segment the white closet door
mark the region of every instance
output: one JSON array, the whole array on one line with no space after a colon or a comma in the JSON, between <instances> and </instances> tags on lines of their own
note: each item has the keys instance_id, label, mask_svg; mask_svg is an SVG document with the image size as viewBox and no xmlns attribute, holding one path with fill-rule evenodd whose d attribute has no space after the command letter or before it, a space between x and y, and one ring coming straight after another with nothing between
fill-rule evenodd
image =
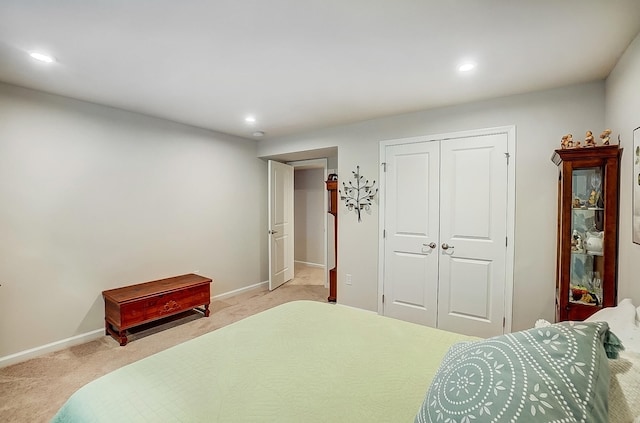
<instances>
[{"instance_id":1,"label":"white closet door","mask_svg":"<svg viewBox=\"0 0 640 423\"><path fill-rule=\"evenodd\" d=\"M421 142L417 143L387 146L385 153L386 170L385 177L385 232L384 295L383 314L395 318L436 327L437 307L438 256L438 232L439 142Z\"/></svg>"},{"instance_id":2,"label":"white closet door","mask_svg":"<svg viewBox=\"0 0 640 423\"><path fill-rule=\"evenodd\" d=\"M440 249L438 307L438 328L483 337L488 337L502 334L505 311L507 200L507 133L445 140L441 143L440 218Z\"/></svg>"},{"instance_id":3,"label":"white closet door","mask_svg":"<svg viewBox=\"0 0 640 423\"><path fill-rule=\"evenodd\" d=\"M507 229L511 216L508 210L508 160L509 135L505 132L494 134L466 134L440 140L414 139L389 141L381 146L381 156L386 166L382 186L383 228L385 232L382 249L382 300L381 310L384 315L460 333L484 337L503 334L506 314L505 303L510 305L507 283Z\"/></svg>"}]
</instances>

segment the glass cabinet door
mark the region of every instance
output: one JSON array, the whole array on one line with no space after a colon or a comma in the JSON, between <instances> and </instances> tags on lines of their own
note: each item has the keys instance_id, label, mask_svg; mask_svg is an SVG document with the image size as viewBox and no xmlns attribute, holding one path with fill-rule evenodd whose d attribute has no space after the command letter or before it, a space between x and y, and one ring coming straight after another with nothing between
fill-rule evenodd
<instances>
[{"instance_id":1,"label":"glass cabinet door","mask_svg":"<svg viewBox=\"0 0 640 423\"><path fill-rule=\"evenodd\" d=\"M569 302L597 306L601 305L603 300L603 292L602 281L604 266L603 252L605 207L604 200L602 170L600 166L590 168L576 169L572 171L572 207L570 231L571 247L570 281L569 288Z\"/></svg>"}]
</instances>

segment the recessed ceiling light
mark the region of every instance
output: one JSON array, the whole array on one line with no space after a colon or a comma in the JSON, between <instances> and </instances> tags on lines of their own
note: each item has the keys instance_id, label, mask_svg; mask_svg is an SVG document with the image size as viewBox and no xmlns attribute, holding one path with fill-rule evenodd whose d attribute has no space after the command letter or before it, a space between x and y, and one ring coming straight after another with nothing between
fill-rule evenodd
<instances>
[{"instance_id":1,"label":"recessed ceiling light","mask_svg":"<svg viewBox=\"0 0 640 423\"><path fill-rule=\"evenodd\" d=\"M55 61L55 59L51 56L38 52L32 52L28 54L34 59L43 62L47 63L51 63Z\"/></svg>"},{"instance_id":2,"label":"recessed ceiling light","mask_svg":"<svg viewBox=\"0 0 640 423\"><path fill-rule=\"evenodd\" d=\"M263 131L257 131L252 134L255 137L263 137L265 134L265 132Z\"/></svg>"},{"instance_id":3,"label":"recessed ceiling light","mask_svg":"<svg viewBox=\"0 0 640 423\"><path fill-rule=\"evenodd\" d=\"M465 63L459 66L458 70L461 72L467 72L472 70L477 66L475 65L477 64L468 62L469 63Z\"/></svg>"},{"instance_id":4,"label":"recessed ceiling light","mask_svg":"<svg viewBox=\"0 0 640 423\"><path fill-rule=\"evenodd\" d=\"M249 123L251 124L256 122L256 118L253 116L248 116L245 118L245 122Z\"/></svg>"}]
</instances>

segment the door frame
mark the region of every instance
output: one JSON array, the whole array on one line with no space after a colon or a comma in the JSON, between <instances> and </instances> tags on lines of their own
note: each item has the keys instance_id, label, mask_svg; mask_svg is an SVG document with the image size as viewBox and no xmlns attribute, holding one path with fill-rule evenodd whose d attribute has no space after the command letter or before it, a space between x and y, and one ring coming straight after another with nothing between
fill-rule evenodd
<instances>
[{"instance_id":1,"label":"door frame","mask_svg":"<svg viewBox=\"0 0 640 423\"><path fill-rule=\"evenodd\" d=\"M286 162L286 164L292 166L294 169L294 188L295 186L295 172L296 168L323 168L323 178L326 182L328 174L328 162L327 158L321 158L319 159L314 159ZM324 224L324 234L323 241L324 245L323 250L323 256L325 269L324 276L324 287L328 289L328 271L329 273L328 264L328 219L325 215ZM328 198L325 194L325 213L328 209ZM295 250L295 238L294 240L294 252ZM294 199L294 210L295 208L295 197ZM294 258L294 268L295 266L295 256ZM295 276L295 268L294 270L294 278Z\"/></svg>"},{"instance_id":2,"label":"door frame","mask_svg":"<svg viewBox=\"0 0 640 423\"><path fill-rule=\"evenodd\" d=\"M383 315L383 309L385 242L384 234L385 210L385 170L386 146L424 142L441 141L445 142L451 139L482 136L486 135L507 134L508 165L507 170L507 203L506 224L507 242L505 258L505 295L504 304L505 316L504 333L511 333L513 309L514 269L515 247L515 186L516 129L515 125L454 132L380 141L379 146L379 209L378 270L378 298L377 313Z\"/></svg>"}]
</instances>

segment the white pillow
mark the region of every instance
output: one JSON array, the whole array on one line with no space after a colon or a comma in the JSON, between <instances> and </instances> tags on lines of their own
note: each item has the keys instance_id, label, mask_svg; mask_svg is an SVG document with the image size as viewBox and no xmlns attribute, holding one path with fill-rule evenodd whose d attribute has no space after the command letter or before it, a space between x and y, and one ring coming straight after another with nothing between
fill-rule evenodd
<instances>
[{"instance_id":1,"label":"white pillow","mask_svg":"<svg viewBox=\"0 0 640 423\"><path fill-rule=\"evenodd\" d=\"M609 361L611 373L611 379L609 387L609 400L608 409L610 422L640 422L640 382L640 354L623 351L620 355L619 359Z\"/></svg>"},{"instance_id":2,"label":"white pillow","mask_svg":"<svg viewBox=\"0 0 640 423\"><path fill-rule=\"evenodd\" d=\"M640 328L637 323L636 318L638 311L630 299L626 298L619 302L617 307L607 307L600 310L584 321L606 321L610 329L621 341L627 351L636 352L640 353Z\"/></svg>"}]
</instances>

